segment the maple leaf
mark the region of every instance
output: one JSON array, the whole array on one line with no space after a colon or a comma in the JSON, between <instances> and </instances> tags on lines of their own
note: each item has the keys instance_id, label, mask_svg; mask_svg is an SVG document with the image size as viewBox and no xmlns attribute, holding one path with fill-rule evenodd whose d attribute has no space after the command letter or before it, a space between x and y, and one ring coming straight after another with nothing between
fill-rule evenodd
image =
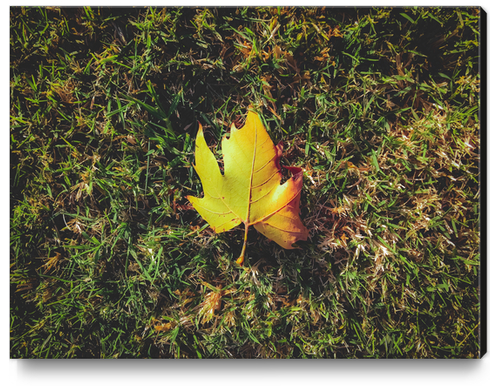
<instances>
[{"instance_id":1,"label":"maple leaf","mask_svg":"<svg viewBox=\"0 0 490 386\"><path fill-rule=\"evenodd\" d=\"M215 157L207 145L200 124L196 140L195 161L194 167L200 177L204 194L203 198L186 196L190 202L216 233L228 231L243 222L245 226L244 242L241 254L237 260L238 264L243 265L249 227L253 225L258 231L284 248L289 249L297 248L293 245L297 240L307 240L308 231L303 225L299 216L299 204L302 185L302 169L297 167L286 167L293 175L285 183L281 184L282 176L279 161L282 151L282 145L275 146L256 113L249 110L245 125L239 130L232 124L229 138L223 137L222 148L224 167L224 174L222 174Z\"/></svg>"}]
</instances>

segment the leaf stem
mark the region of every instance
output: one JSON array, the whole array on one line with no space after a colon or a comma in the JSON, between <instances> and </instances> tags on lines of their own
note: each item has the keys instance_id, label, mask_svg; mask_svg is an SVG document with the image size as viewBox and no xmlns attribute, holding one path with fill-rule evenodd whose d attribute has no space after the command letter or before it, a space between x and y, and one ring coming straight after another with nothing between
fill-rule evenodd
<instances>
[{"instance_id":1,"label":"leaf stem","mask_svg":"<svg viewBox=\"0 0 490 386\"><path fill-rule=\"evenodd\" d=\"M238 265L243 266L247 241L248 232L249 226L249 224L245 224L245 229L244 240L242 250L240 255L236 262Z\"/></svg>"}]
</instances>

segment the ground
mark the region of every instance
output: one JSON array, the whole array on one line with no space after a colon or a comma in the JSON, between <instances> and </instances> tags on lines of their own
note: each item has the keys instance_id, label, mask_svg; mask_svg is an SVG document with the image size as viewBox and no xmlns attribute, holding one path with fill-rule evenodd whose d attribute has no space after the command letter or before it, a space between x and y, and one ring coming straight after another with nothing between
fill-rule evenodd
<instances>
[{"instance_id":1,"label":"ground","mask_svg":"<svg viewBox=\"0 0 490 386\"><path fill-rule=\"evenodd\" d=\"M480 8L45 8L11 7L10 16L10 352L12 358L382 358L476 358L482 355L480 332ZM258 112L274 143L284 142L282 166L301 166L304 180L299 211L310 236L295 250L286 250L251 229L243 268L234 263L242 247L244 226L216 235L184 197L202 195L201 183L193 168L195 139L199 123L204 127L206 140L219 160L221 153L220 142L234 122L240 127L249 107Z\"/></svg>"}]
</instances>

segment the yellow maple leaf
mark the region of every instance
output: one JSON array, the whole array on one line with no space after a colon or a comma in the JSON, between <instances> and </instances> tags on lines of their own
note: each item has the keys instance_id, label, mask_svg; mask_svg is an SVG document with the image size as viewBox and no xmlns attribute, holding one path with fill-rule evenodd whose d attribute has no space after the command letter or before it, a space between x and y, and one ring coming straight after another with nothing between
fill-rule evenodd
<instances>
[{"instance_id":1,"label":"yellow maple leaf","mask_svg":"<svg viewBox=\"0 0 490 386\"><path fill-rule=\"evenodd\" d=\"M297 167L286 167L293 175L285 183L281 184L282 176L279 161L282 151L282 146L275 147L256 112L249 111L245 125L239 130L232 124L229 138L223 137L222 148L224 167L224 176L221 172L215 157L205 141L201 124L196 139L195 168L200 178L204 193L204 198L186 196L193 206L209 224L216 233L227 231L243 222L245 226L244 242L241 254L237 261L239 265L243 264L249 227L253 225L258 231L284 248L289 249L297 248L293 245L297 240L307 240L308 231L303 225L299 216L299 204L302 185L302 169Z\"/></svg>"}]
</instances>

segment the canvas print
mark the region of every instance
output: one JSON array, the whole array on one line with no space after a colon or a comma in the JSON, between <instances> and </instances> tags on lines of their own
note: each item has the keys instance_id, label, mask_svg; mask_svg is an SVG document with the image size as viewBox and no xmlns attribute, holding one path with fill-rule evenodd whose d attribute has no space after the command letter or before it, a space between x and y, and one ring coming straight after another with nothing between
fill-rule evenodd
<instances>
[{"instance_id":1,"label":"canvas print","mask_svg":"<svg viewBox=\"0 0 490 386\"><path fill-rule=\"evenodd\" d=\"M482 329L480 232L481 212L480 128L481 32L486 15L480 7L126 7L10 7L10 358L37 358L480 358L487 349Z\"/></svg>"}]
</instances>

